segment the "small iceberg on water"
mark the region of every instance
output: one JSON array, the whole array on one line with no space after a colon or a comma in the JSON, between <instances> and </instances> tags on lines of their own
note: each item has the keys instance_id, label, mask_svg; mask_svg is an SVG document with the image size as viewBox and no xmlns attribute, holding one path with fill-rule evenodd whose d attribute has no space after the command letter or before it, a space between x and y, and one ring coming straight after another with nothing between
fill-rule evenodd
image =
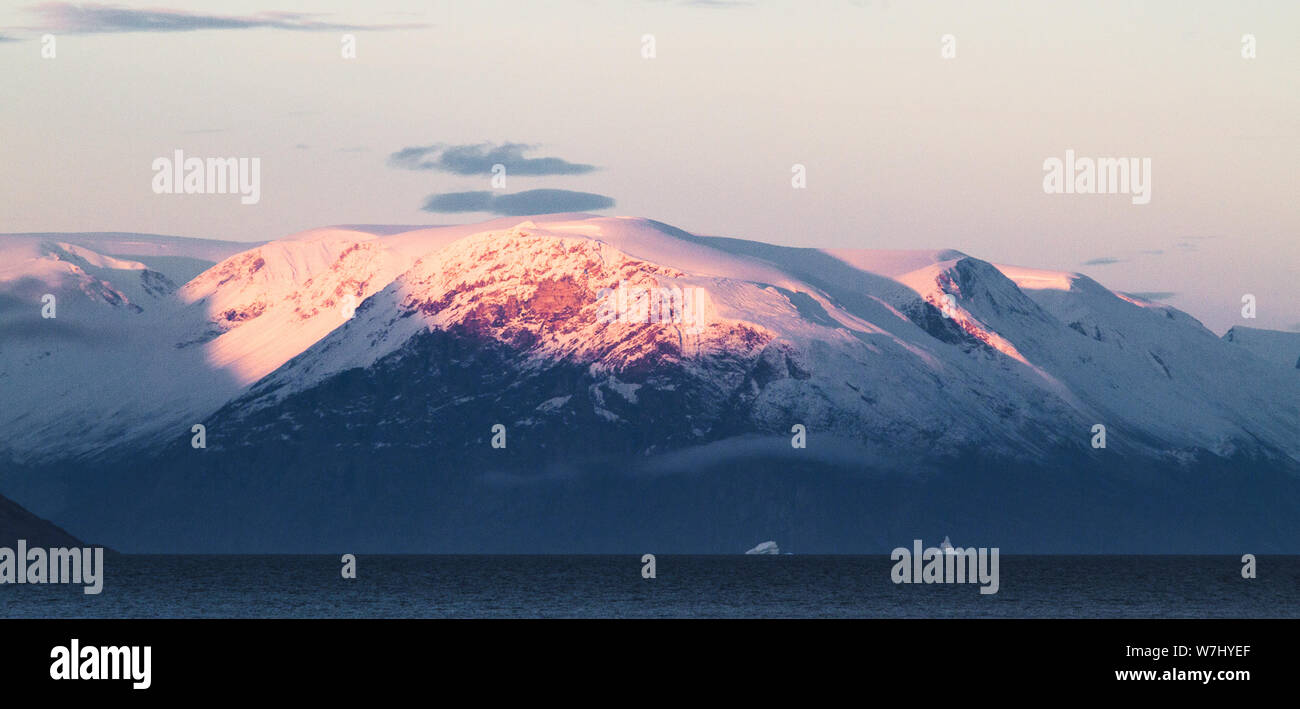
<instances>
[{"instance_id":1,"label":"small iceberg on water","mask_svg":"<svg viewBox=\"0 0 1300 709\"><path fill-rule=\"evenodd\" d=\"M780 551L775 541L766 541L759 544L753 548L745 552L745 554L760 555L779 555Z\"/></svg>"}]
</instances>

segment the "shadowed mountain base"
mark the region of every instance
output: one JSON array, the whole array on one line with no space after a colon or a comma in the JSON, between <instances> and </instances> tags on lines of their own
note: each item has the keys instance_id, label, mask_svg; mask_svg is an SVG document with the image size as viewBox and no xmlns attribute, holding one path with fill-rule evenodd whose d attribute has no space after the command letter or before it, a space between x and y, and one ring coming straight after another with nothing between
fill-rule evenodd
<instances>
[{"instance_id":1,"label":"shadowed mountain base","mask_svg":"<svg viewBox=\"0 0 1300 709\"><path fill-rule=\"evenodd\" d=\"M1295 553L1300 526L1287 501L1297 499L1300 483L1292 474L1254 469L1249 461L1215 462L1178 470L1097 466L1044 470L973 459L928 473L878 471L832 463L794 461L739 455L677 470L618 459L576 466L473 472L450 461L384 453L316 459L310 466L290 462L301 450L261 450L264 465L236 464L228 457L211 457L184 465L133 466L105 475L72 470L3 480L7 488L83 534L130 552L185 553L740 553L763 539L778 539L782 549L796 553L885 553L916 538L935 542L949 534L956 546L998 546L1006 553Z\"/></svg>"},{"instance_id":2,"label":"shadowed mountain base","mask_svg":"<svg viewBox=\"0 0 1300 709\"><path fill-rule=\"evenodd\" d=\"M85 545L59 527L33 514L8 498L0 496L0 546L13 548L17 541L21 539L26 540L29 547L62 548L80 547Z\"/></svg>"}]
</instances>

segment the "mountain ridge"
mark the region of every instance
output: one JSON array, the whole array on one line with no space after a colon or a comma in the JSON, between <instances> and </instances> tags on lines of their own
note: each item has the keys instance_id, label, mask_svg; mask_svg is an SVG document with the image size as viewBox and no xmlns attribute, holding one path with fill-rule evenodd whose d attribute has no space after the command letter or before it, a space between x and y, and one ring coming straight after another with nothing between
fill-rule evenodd
<instances>
[{"instance_id":1,"label":"mountain ridge","mask_svg":"<svg viewBox=\"0 0 1300 709\"><path fill-rule=\"evenodd\" d=\"M184 283L142 297L139 311L70 290L56 321L40 321L29 293L22 318L0 309L0 325L23 324L28 334L0 352L0 381L15 404L6 414L0 488L56 519L77 519L78 532L131 548L272 550L307 546L332 514L376 545L386 538L403 549L518 550L508 531L532 523L552 546L604 518L592 506L623 511L601 523L635 538L629 520L671 534L624 499L638 489L657 510L671 498L696 511L682 523L693 530L720 511L680 497L684 490L738 504L732 524L763 518L835 548L851 548L851 525L825 517L871 510L880 529L901 523L883 502L913 506L934 498L937 482L978 499L977 479L1024 505L1101 503L1090 484L1130 490L1137 498L1104 503L1128 516L1111 527L1141 531L1140 499L1159 486L1191 509L1261 494L1284 500L1300 475L1300 379L1176 309L1112 291L1082 274L990 263L951 249L883 252L803 249L721 237L700 237L646 218L551 215L411 230L320 228L236 252ZM114 288L148 270L142 264L103 260L96 277ZM1032 521L1056 549L1076 549L1061 521L1045 511ZM1290 529L1279 509L1248 525L1251 539ZM1201 539L1232 532L1224 513L1207 508ZM144 497L111 511L92 501L119 488ZM83 336L52 346L65 312ZM573 517L571 528L538 516L548 505ZM1183 526L1172 507L1154 523L1169 531ZM206 449L190 447L193 424L205 425ZM785 470L803 470L815 477L793 489ZM812 502L802 508L780 498L797 488ZM433 540L448 533L465 539L444 547ZM1105 427L1105 448L1094 448L1098 424ZM290 489L316 502L301 510ZM1255 471L1249 487L1232 470ZM494 449L498 424L508 445Z\"/></svg>"}]
</instances>

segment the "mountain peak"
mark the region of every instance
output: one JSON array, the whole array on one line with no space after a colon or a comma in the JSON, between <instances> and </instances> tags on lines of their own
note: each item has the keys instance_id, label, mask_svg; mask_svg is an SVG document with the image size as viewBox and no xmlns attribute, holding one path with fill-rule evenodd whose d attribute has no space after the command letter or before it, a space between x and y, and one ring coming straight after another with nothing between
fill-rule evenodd
<instances>
[{"instance_id":1,"label":"mountain peak","mask_svg":"<svg viewBox=\"0 0 1300 709\"><path fill-rule=\"evenodd\" d=\"M514 401L519 421L590 415L600 420L632 421L660 402L677 401L699 435L786 432L793 421L898 454L954 452L978 441L1004 455L1033 458L1056 446L1083 447L1079 432L1100 421L1133 432L1112 444L1135 455L1170 455L1190 449L1229 450L1224 444L1300 457L1293 435L1300 412L1266 404L1296 387L1295 378L1251 357L1234 337L1222 341L1177 309L1122 296L1079 274L993 264L955 250L818 250L696 235L647 218L536 214L457 226L314 229L231 253L174 292L161 290L133 325L56 350L40 335L0 353L0 376L57 381L53 405L48 392L10 399L2 445L12 457L68 455L171 438L222 409L232 431L240 428L240 412L273 409L292 397L330 389L359 371L378 381L413 356L436 358L441 378L464 375L452 363L491 349L510 379L558 378L533 400L479 387ZM114 289L148 263L47 236L23 244L65 243L59 268L103 269ZM3 284L23 282L40 261L12 261ZM10 289L13 296L30 303L33 294ZM436 377L425 384L438 391L446 382Z\"/></svg>"}]
</instances>

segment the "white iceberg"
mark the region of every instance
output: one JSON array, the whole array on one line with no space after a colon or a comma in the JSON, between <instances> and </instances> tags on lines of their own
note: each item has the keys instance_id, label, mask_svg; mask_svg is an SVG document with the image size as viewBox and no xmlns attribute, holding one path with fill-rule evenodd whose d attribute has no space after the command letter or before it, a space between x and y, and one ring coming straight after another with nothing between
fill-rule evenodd
<instances>
[{"instance_id":1,"label":"white iceberg","mask_svg":"<svg viewBox=\"0 0 1300 709\"><path fill-rule=\"evenodd\" d=\"M775 541L766 541L759 544L753 548L745 552L745 554L768 555L776 555L781 553Z\"/></svg>"}]
</instances>

